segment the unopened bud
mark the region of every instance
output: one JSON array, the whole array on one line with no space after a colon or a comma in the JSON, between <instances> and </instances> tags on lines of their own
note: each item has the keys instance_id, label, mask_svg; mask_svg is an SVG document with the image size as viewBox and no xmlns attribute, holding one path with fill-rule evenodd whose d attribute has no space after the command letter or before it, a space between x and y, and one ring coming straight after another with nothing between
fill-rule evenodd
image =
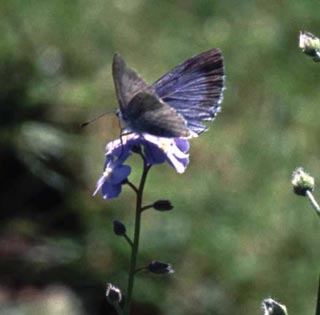
<instances>
[{"instance_id":1,"label":"unopened bud","mask_svg":"<svg viewBox=\"0 0 320 315\"><path fill-rule=\"evenodd\" d=\"M174 273L174 270L172 268L171 264L159 262L160 261L153 261L148 265L147 269L151 272L157 274L169 274Z\"/></svg>"},{"instance_id":2,"label":"unopened bud","mask_svg":"<svg viewBox=\"0 0 320 315\"><path fill-rule=\"evenodd\" d=\"M263 300L262 304L262 308L264 312L264 315L287 315L287 311L286 306L281 304L270 298Z\"/></svg>"},{"instance_id":3,"label":"unopened bud","mask_svg":"<svg viewBox=\"0 0 320 315\"><path fill-rule=\"evenodd\" d=\"M316 36L309 32L301 31L300 30L299 42L299 46L305 54L313 58L314 61L319 62L320 60L320 40Z\"/></svg>"},{"instance_id":4,"label":"unopened bud","mask_svg":"<svg viewBox=\"0 0 320 315\"><path fill-rule=\"evenodd\" d=\"M107 283L106 292L106 296L110 304L117 304L121 302L122 297L120 289L116 287L110 283Z\"/></svg>"},{"instance_id":5,"label":"unopened bud","mask_svg":"<svg viewBox=\"0 0 320 315\"><path fill-rule=\"evenodd\" d=\"M312 177L307 173L302 169L304 168L299 167L293 172L292 177L292 183L294 192L298 195L302 196L306 196L307 191L313 192L314 188L315 182L313 177Z\"/></svg>"},{"instance_id":6,"label":"unopened bud","mask_svg":"<svg viewBox=\"0 0 320 315\"><path fill-rule=\"evenodd\" d=\"M116 235L120 236L124 236L126 233L126 229L125 225L121 222L117 220L114 220L113 223L113 230Z\"/></svg>"},{"instance_id":7,"label":"unopened bud","mask_svg":"<svg viewBox=\"0 0 320 315\"><path fill-rule=\"evenodd\" d=\"M153 208L159 211L169 211L173 209L173 207L170 201L168 200L160 200L156 201L153 205Z\"/></svg>"}]
</instances>

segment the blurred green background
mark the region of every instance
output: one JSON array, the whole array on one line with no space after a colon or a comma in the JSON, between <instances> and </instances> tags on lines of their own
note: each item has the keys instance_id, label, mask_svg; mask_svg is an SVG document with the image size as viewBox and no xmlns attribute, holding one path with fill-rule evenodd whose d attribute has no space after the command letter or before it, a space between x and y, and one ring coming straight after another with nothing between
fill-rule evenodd
<instances>
[{"instance_id":1,"label":"blurred green background","mask_svg":"<svg viewBox=\"0 0 320 315\"><path fill-rule=\"evenodd\" d=\"M185 174L179 175L168 165L155 166L152 170L146 188L145 203L168 198L175 206L174 211L165 213L149 211L144 214L139 265L143 265L154 259L172 263L176 273L170 277L157 277L143 273L136 280L133 314L240 314L259 314L261 299L270 296L285 304L293 315L312 314L315 308L320 262L320 225L307 200L293 194L290 181L292 171L298 166L303 166L319 180L319 134L320 70L318 65L301 53L298 47L299 30L308 30L320 36L319 2L313 1L192 1L102 0L82 1L44 0L14 1L5 0L0 2L0 149L1 196L0 201L0 314L113 314L105 299L105 283L110 281L125 291L129 258L128 247L124 240L115 236L112 231L112 220L119 219L125 223L130 236L133 230L134 194L125 186L119 199L108 201L92 194L103 167L105 143L119 136L118 122L114 115L110 115L83 129L79 128L80 123L103 112L117 107L111 74L112 55L117 51L150 83L187 58L215 46L223 50L226 72L226 87L222 111L207 133L191 142L190 164ZM137 157L130 159L133 168L132 181L138 181L141 163Z\"/></svg>"}]
</instances>

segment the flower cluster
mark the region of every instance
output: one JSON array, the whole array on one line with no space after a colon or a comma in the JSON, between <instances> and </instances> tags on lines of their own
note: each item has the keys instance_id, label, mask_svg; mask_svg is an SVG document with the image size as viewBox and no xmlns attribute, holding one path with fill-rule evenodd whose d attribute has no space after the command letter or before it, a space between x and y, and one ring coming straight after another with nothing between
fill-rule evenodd
<instances>
[{"instance_id":1,"label":"flower cluster","mask_svg":"<svg viewBox=\"0 0 320 315\"><path fill-rule=\"evenodd\" d=\"M300 31L299 42L299 46L305 54L311 57L315 62L319 62L320 60L320 39L311 33L309 32L304 31Z\"/></svg>"},{"instance_id":2,"label":"flower cluster","mask_svg":"<svg viewBox=\"0 0 320 315\"><path fill-rule=\"evenodd\" d=\"M179 173L183 173L185 170L189 162L189 154L187 153L189 149L189 143L187 140L180 138L168 138L158 137L147 134L143 134L131 133L132 134L122 136L121 139L117 139L111 142L106 145L106 160L103 173L98 181L94 195L100 190L104 199L109 199L117 197L121 192L122 184L125 183L132 169L128 165L124 165L127 158L134 152L140 152L143 156L146 164L150 166L163 163L166 161Z\"/></svg>"},{"instance_id":3,"label":"flower cluster","mask_svg":"<svg viewBox=\"0 0 320 315\"><path fill-rule=\"evenodd\" d=\"M313 192L315 184L315 182L314 178L307 173L306 173L302 167L297 167L299 168L296 168L292 175L292 179L293 191L298 195L302 196L306 196L307 195L307 191L312 192Z\"/></svg>"},{"instance_id":4,"label":"flower cluster","mask_svg":"<svg viewBox=\"0 0 320 315\"><path fill-rule=\"evenodd\" d=\"M262 303L262 308L264 312L264 315L285 315L289 314L287 312L286 306L279 303L271 298L266 298L268 299L264 299Z\"/></svg>"}]
</instances>

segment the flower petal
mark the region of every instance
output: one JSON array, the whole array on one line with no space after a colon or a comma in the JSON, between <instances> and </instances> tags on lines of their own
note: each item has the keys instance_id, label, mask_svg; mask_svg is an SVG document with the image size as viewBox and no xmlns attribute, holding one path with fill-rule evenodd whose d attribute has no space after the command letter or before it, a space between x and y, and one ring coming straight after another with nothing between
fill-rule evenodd
<instances>
[{"instance_id":1,"label":"flower petal","mask_svg":"<svg viewBox=\"0 0 320 315\"><path fill-rule=\"evenodd\" d=\"M167 157L168 162L169 162L177 172L178 173L184 173L185 169L189 162L189 159L187 158L181 159L177 158L174 154L168 154Z\"/></svg>"},{"instance_id":2,"label":"flower petal","mask_svg":"<svg viewBox=\"0 0 320 315\"><path fill-rule=\"evenodd\" d=\"M111 184L108 182L106 182L104 186L103 184L101 191L104 199L109 199L118 197L120 195L122 187L121 186L123 185L119 184L115 185Z\"/></svg>"},{"instance_id":3,"label":"flower petal","mask_svg":"<svg viewBox=\"0 0 320 315\"><path fill-rule=\"evenodd\" d=\"M144 152L146 160L149 165L158 164L160 164L164 162L166 157L165 153L159 147L152 143L145 141Z\"/></svg>"},{"instance_id":4,"label":"flower petal","mask_svg":"<svg viewBox=\"0 0 320 315\"><path fill-rule=\"evenodd\" d=\"M175 143L176 145L179 149L181 151L184 153L188 152L188 151L190 147L189 141L185 140L187 139L175 138Z\"/></svg>"},{"instance_id":5,"label":"flower petal","mask_svg":"<svg viewBox=\"0 0 320 315\"><path fill-rule=\"evenodd\" d=\"M96 188L93 194L93 196L95 196L101 188L105 182L106 181L106 177L105 176L101 176L98 181L96 185Z\"/></svg>"},{"instance_id":6,"label":"flower petal","mask_svg":"<svg viewBox=\"0 0 320 315\"><path fill-rule=\"evenodd\" d=\"M115 168L114 169L110 176L110 183L114 184L118 184L121 183L127 178L131 171L131 167L126 165L120 165Z\"/></svg>"},{"instance_id":7,"label":"flower petal","mask_svg":"<svg viewBox=\"0 0 320 315\"><path fill-rule=\"evenodd\" d=\"M159 159L165 157L168 161L175 169L179 173L183 173L185 170L189 162L189 154L185 153L189 150L189 143L187 140L178 138L165 138L157 137L149 135L144 135L146 142L153 143L156 148L157 152Z\"/></svg>"}]
</instances>

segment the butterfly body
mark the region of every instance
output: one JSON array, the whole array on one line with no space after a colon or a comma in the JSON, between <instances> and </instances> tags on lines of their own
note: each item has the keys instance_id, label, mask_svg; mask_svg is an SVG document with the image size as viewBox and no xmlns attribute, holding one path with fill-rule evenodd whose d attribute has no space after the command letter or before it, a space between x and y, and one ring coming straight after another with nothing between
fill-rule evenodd
<instances>
[{"instance_id":1,"label":"butterfly body","mask_svg":"<svg viewBox=\"0 0 320 315\"><path fill-rule=\"evenodd\" d=\"M119 54L115 54L113 62L113 76L116 92L119 102L120 108L118 112L120 117L126 128L133 132L146 133L161 137L175 137L188 138L197 136L208 129L201 122L205 120L212 120L220 109L220 105L222 98L223 84L224 78L222 56L219 49L212 49L189 59L166 74L158 80L152 85L148 85L133 69L129 68L125 62Z\"/></svg>"}]
</instances>

